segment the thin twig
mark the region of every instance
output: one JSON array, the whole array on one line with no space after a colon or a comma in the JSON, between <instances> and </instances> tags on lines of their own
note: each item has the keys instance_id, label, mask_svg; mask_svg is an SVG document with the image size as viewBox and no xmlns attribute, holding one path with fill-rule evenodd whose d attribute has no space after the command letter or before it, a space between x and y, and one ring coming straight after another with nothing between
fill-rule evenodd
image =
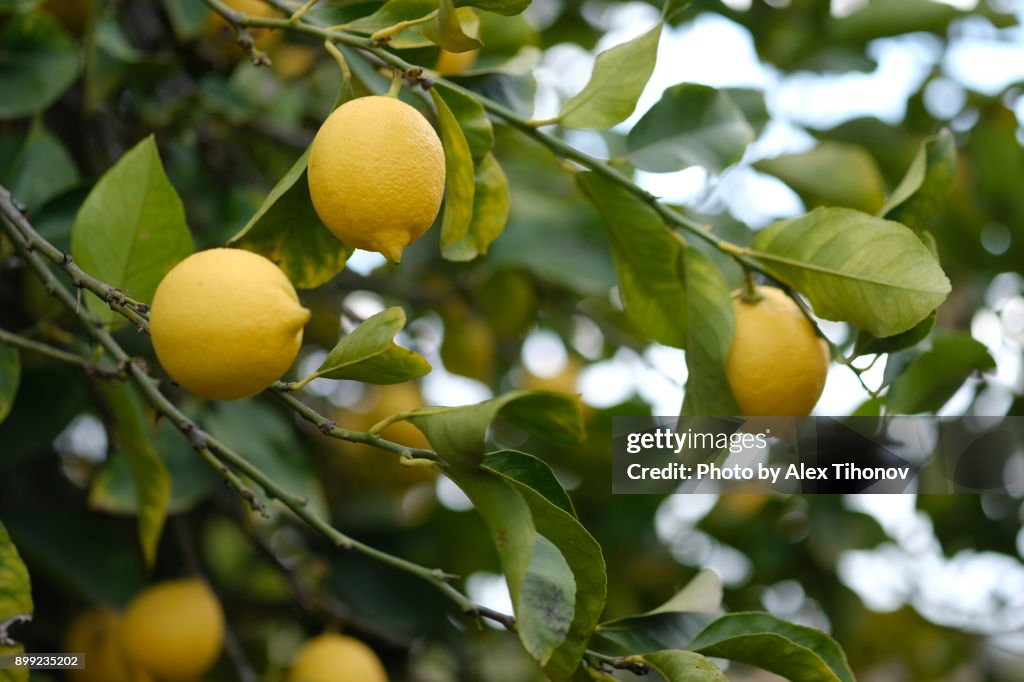
<instances>
[{"instance_id":1,"label":"thin twig","mask_svg":"<svg viewBox=\"0 0 1024 682\"><path fill-rule=\"evenodd\" d=\"M126 378L125 373L115 368L101 366L85 357L36 341L24 337L0 328L0 342L32 352L76 366L80 368L90 375L108 379L121 379Z\"/></svg>"}]
</instances>

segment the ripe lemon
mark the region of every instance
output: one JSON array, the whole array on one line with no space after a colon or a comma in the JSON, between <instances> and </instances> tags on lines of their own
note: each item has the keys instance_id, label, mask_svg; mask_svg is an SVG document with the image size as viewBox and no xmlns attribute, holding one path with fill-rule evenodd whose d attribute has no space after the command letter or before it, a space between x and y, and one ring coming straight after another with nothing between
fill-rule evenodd
<instances>
[{"instance_id":1,"label":"ripe lemon","mask_svg":"<svg viewBox=\"0 0 1024 682\"><path fill-rule=\"evenodd\" d=\"M206 583L196 579L183 579L162 582L145 589L134 598L125 611L118 628L118 638L123 655L130 666L150 675L159 682L189 682L198 678L211 667L220 654L224 637L224 617L220 604Z\"/></svg>"},{"instance_id":2,"label":"ripe lemon","mask_svg":"<svg viewBox=\"0 0 1024 682\"><path fill-rule=\"evenodd\" d=\"M824 387L829 361L828 346L817 334L796 304L782 290L772 287L757 287L762 299L753 303L744 302L739 292L734 293L732 302L735 315L735 335L727 363L727 377L743 416L806 416L811 412Z\"/></svg>"},{"instance_id":3,"label":"ripe lemon","mask_svg":"<svg viewBox=\"0 0 1024 682\"><path fill-rule=\"evenodd\" d=\"M83 612L76 617L67 631L63 646L63 651L83 653L85 657L85 668L70 669L67 674L72 682L139 682L139 677L130 675L126 664L122 658L117 639L117 632L119 617L116 612L103 608L92 608Z\"/></svg>"},{"instance_id":4,"label":"ripe lemon","mask_svg":"<svg viewBox=\"0 0 1024 682\"><path fill-rule=\"evenodd\" d=\"M173 379L192 392L213 399L237 399L254 394L266 388L289 368L300 348L303 327L309 318L309 312L299 304L295 290L283 272L267 258L244 250L219 248L196 253L182 261L167 274L156 290L151 309L150 330L154 347L161 364Z\"/></svg>"},{"instance_id":5,"label":"ripe lemon","mask_svg":"<svg viewBox=\"0 0 1024 682\"><path fill-rule=\"evenodd\" d=\"M314 638L305 643L298 652L287 677L287 682L387 682L387 676L383 666L377 656L367 645L353 638L334 634L325 634Z\"/></svg>"},{"instance_id":6,"label":"ripe lemon","mask_svg":"<svg viewBox=\"0 0 1024 682\"><path fill-rule=\"evenodd\" d=\"M417 110L393 97L370 96L349 101L334 111L320 128L311 147L308 165L308 178L310 193L316 212L324 223L337 237L350 246L382 253L393 262L399 262L404 248L425 233L437 216L444 188L445 162L442 145L431 125Z\"/></svg>"}]
</instances>

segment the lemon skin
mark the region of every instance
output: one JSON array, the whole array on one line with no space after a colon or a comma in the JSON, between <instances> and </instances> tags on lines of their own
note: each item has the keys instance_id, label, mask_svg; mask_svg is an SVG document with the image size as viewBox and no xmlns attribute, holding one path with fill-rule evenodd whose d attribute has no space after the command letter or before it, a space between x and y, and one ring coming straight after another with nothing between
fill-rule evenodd
<instances>
[{"instance_id":1,"label":"lemon skin","mask_svg":"<svg viewBox=\"0 0 1024 682\"><path fill-rule=\"evenodd\" d=\"M85 667L68 670L68 676L71 682L142 682L146 676L131 675L121 653L117 638L119 615L114 611L104 608L91 608L81 613L74 619L65 636L63 647L63 651L83 653L85 658Z\"/></svg>"},{"instance_id":2,"label":"lemon skin","mask_svg":"<svg viewBox=\"0 0 1024 682\"><path fill-rule=\"evenodd\" d=\"M349 246L379 252L395 263L399 262L404 248L424 234L436 219L444 191L445 161L441 142L429 122L413 107L392 97L372 96L349 101L334 111L320 128L311 147L308 165L308 181L312 202L321 220L341 240Z\"/></svg>"},{"instance_id":3,"label":"lemon skin","mask_svg":"<svg viewBox=\"0 0 1024 682\"><path fill-rule=\"evenodd\" d=\"M310 640L301 647L288 674L287 682L387 682L387 676L383 666L377 656L367 645L353 638L334 634L324 634Z\"/></svg>"},{"instance_id":4,"label":"lemon skin","mask_svg":"<svg viewBox=\"0 0 1024 682\"><path fill-rule=\"evenodd\" d=\"M309 318L309 312L299 304L295 290L283 272L271 261L255 253L237 249L212 249L194 254L175 266L165 277L156 290L151 308L150 331L154 347L161 364L173 379L190 391L208 398L226 400L243 398L263 390L284 374L293 362L301 344L303 327Z\"/></svg>"},{"instance_id":5,"label":"lemon skin","mask_svg":"<svg viewBox=\"0 0 1024 682\"><path fill-rule=\"evenodd\" d=\"M732 303L735 315L735 334L727 363L727 377L743 416L807 416L819 399L825 383L829 362L828 345L817 334L798 306L782 290L772 287L757 287L762 300L751 303L745 302L739 292L734 292Z\"/></svg>"},{"instance_id":6,"label":"lemon skin","mask_svg":"<svg viewBox=\"0 0 1024 682\"><path fill-rule=\"evenodd\" d=\"M132 670L140 670L158 682L190 682L197 679L211 667L220 654L224 637L224 614L215 596L205 583L195 578L160 582L140 592L127 607L118 626L118 639L123 656Z\"/></svg>"}]
</instances>

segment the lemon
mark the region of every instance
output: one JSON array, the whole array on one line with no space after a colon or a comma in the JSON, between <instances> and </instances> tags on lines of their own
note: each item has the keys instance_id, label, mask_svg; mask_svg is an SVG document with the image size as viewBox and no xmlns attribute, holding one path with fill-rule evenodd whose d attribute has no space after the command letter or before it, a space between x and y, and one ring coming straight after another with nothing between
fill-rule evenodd
<instances>
[{"instance_id":1,"label":"lemon","mask_svg":"<svg viewBox=\"0 0 1024 682\"><path fill-rule=\"evenodd\" d=\"M103 608L93 608L82 612L73 621L66 634L63 646L64 651L84 654L86 667L68 670L68 676L72 682L139 682L139 678L131 676L125 663L122 658L117 639L117 632L119 617L116 612Z\"/></svg>"},{"instance_id":2,"label":"lemon","mask_svg":"<svg viewBox=\"0 0 1024 682\"><path fill-rule=\"evenodd\" d=\"M479 50L471 50L464 52L451 52L442 49L439 54L435 67L438 74L443 75L457 75L462 73L472 67L478 56Z\"/></svg>"},{"instance_id":3,"label":"lemon","mask_svg":"<svg viewBox=\"0 0 1024 682\"><path fill-rule=\"evenodd\" d=\"M325 634L314 638L305 643L298 652L287 677L287 682L387 682L387 676L382 664L376 655L367 645L353 638L334 634Z\"/></svg>"},{"instance_id":4,"label":"lemon","mask_svg":"<svg viewBox=\"0 0 1024 682\"><path fill-rule=\"evenodd\" d=\"M219 248L196 253L182 261L167 274L156 290L151 309L150 330L156 354L164 368L173 379L192 392L213 399L237 399L254 394L266 388L289 368L300 348L303 327L309 318L309 312L299 304L295 290L283 272L268 259L249 251Z\"/></svg>"},{"instance_id":5,"label":"lemon","mask_svg":"<svg viewBox=\"0 0 1024 682\"><path fill-rule=\"evenodd\" d=\"M182 579L162 582L145 589L134 598L123 614L118 629L118 638L123 655L130 666L152 676L159 682L189 682L196 679L210 668L219 656L224 638L224 617L220 604L208 586L199 579Z\"/></svg>"},{"instance_id":6,"label":"lemon","mask_svg":"<svg viewBox=\"0 0 1024 682\"><path fill-rule=\"evenodd\" d=\"M308 166L309 189L316 212L324 223L337 237L350 246L382 253L393 262L399 262L404 248L425 233L437 216L444 188L445 160L440 140L428 121L414 108L392 97L370 96L349 101L334 111L320 128L311 147Z\"/></svg>"},{"instance_id":7,"label":"lemon","mask_svg":"<svg viewBox=\"0 0 1024 682\"><path fill-rule=\"evenodd\" d=\"M824 387L829 361L828 346L817 334L796 304L782 290L772 287L757 287L762 300L752 303L745 302L739 292L734 293L732 302L735 315L735 335L727 363L727 377L743 416L806 416L811 412Z\"/></svg>"}]
</instances>

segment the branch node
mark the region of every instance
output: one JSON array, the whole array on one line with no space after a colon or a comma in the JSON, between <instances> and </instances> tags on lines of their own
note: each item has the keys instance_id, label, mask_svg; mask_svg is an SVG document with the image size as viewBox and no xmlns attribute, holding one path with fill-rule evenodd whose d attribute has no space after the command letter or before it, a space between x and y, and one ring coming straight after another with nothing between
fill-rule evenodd
<instances>
[{"instance_id":1,"label":"branch node","mask_svg":"<svg viewBox=\"0 0 1024 682\"><path fill-rule=\"evenodd\" d=\"M317 425L318 430L322 432L325 435L331 435L333 431L337 428L336 422L329 420L325 420Z\"/></svg>"}]
</instances>

